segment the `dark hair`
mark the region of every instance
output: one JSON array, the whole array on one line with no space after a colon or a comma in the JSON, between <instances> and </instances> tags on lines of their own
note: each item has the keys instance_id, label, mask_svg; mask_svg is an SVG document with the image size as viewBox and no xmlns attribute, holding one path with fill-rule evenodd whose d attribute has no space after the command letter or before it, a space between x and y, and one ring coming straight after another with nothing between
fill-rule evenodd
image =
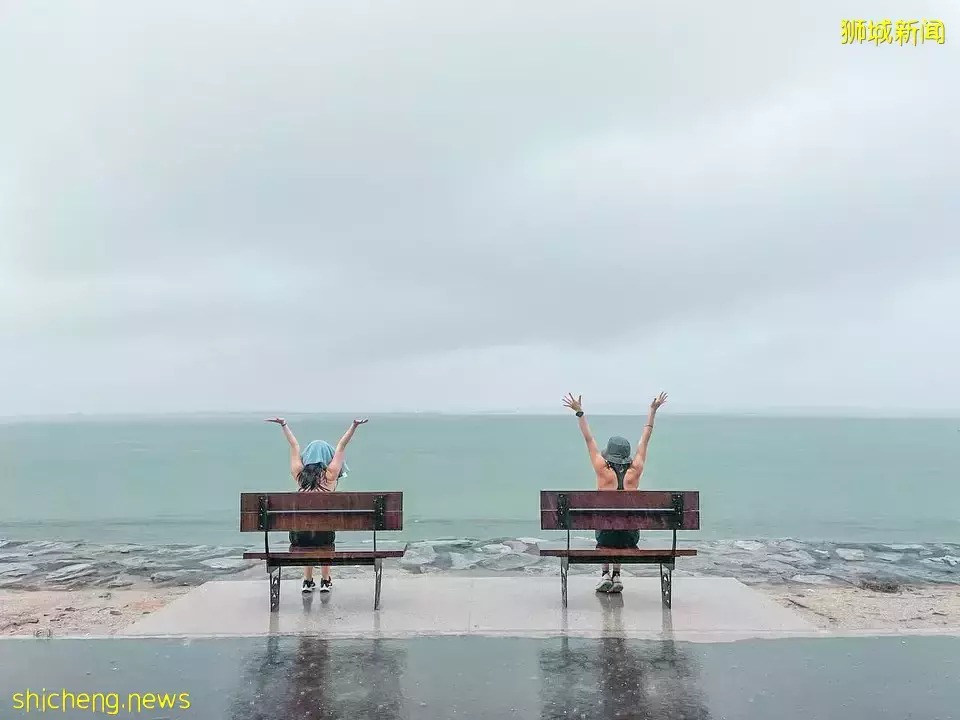
<instances>
[{"instance_id":1,"label":"dark hair","mask_svg":"<svg viewBox=\"0 0 960 720\"><path fill-rule=\"evenodd\" d=\"M313 463L303 467L297 478L300 487L304 490L314 490L319 489L323 481L327 467L320 463Z\"/></svg>"}]
</instances>

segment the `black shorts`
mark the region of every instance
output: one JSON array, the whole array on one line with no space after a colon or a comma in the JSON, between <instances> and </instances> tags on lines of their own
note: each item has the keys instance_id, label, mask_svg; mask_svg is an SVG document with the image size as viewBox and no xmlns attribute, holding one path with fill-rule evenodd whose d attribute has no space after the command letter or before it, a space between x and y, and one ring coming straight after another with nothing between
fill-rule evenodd
<instances>
[{"instance_id":1,"label":"black shorts","mask_svg":"<svg viewBox=\"0 0 960 720\"><path fill-rule=\"evenodd\" d=\"M289 531L290 546L304 548L313 548L333 546L335 543L335 532L331 531Z\"/></svg>"},{"instance_id":2,"label":"black shorts","mask_svg":"<svg viewBox=\"0 0 960 720\"><path fill-rule=\"evenodd\" d=\"M628 549L637 547L641 533L637 530L598 530L595 534L597 546L601 548L624 549Z\"/></svg>"}]
</instances>

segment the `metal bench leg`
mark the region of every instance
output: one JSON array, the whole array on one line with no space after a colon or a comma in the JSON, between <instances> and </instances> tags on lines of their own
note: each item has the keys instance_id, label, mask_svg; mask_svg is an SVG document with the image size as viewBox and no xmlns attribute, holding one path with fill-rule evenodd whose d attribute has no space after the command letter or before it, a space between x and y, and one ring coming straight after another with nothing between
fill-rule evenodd
<instances>
[{"instance_id":1,"label":"metal bench leg","mask_svg":"<svg viewBox=\"0 0 960 720\"><path fill-rule=\"evenodd\" d=\"M672 576L673 564L660 564L662 602L664 607L668 608L672 608Z\"/></svg>"},{"instance_id":2,"label":"metal bench leg","mask_svg":"<svg viewBox=\"0 0 960 720\"><path fill-rule=\"evenodd\" d=\"M563 557L561 560L561 573L562 595L562 605L565 609L568 604L568 584L567 582L568 578L569 558Z\"/></svg>"},{"instance_id":3,"label":"metal bench leg","mask_svg":"<svg viewBox=\"0 0 960 720\"><path fill-rule=\"evenodd\" d=\"M378 611L380 602L382 575L382 558L376 558L374 562L375 576L375 594L374 609Z\"/></svg>"},{"instance_id":4,"label":"metal bench leg","mask_svg":"<svg viewBox=\"0 0 960 720\"><path fill-rule=\"evenodd\" d=\"M280 582L281 570L280 566L268 566L267 570L270 584L270 608L271 612L277 612L279 609L280 595Z\"/></svg>"}]
</instances>

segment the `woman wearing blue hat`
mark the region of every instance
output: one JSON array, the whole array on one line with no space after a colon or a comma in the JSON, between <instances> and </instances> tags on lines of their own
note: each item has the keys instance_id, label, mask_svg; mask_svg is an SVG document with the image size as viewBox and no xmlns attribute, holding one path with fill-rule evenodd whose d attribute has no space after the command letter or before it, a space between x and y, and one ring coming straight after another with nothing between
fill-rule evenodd
<instances>
[{"instance_id":1,"label":"woman wearing blue hat","mask_svg":"<svg viewBox=\"0 0 960 720\"><path fill-rule=\"evenodd\" d=\"M335 448L325 441L319 440L312 441L302 452L296 438L283 418L276 417L265 421L279 424L290 446L290 470L301 492L332 492L336 490L339 480L347 476L349 469L345 462L345 449L359 426L366 423L367 419L355 419ZM290 546L297 548L333 547L335 541L335 533L331 531L290 531ZM320 592L328 592L333 588L329 565L321 567L321 579ZM305 566L302 592L309 593L314 592L313 567Z\"/></svg>"}]
</instances>

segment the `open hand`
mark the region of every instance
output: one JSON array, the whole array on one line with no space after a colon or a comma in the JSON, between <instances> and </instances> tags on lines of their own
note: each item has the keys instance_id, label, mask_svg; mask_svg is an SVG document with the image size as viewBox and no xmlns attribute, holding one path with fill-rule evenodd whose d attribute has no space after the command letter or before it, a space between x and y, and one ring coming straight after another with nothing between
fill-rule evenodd
<instances>
[{"instance_id":1,"label":"open hand","mask_svg":"<svg viewBox=\"0 0 960 720\"><path fill-rule=\"evenodd\" d=\"M572 393L568 393L563 399L563 405L569 408L575 412L582 412L582 394L576 398L573 397Z\"/></svg>"},{"instance_id":2,"label":"open hand","mask_svg":"<svg viewBox=\"0 0 960 720\"><path fill-rule=\"evenodd\" d=\"M265 419L265 422L278 424L282 426L286 424L285 418L275 417L271 418Z\"/></svg>"},{"instance_id":3,"label":"open hand","mask_svg":"<svg viewBox=\"0 0 960 720\"><path fill-rule=\"evenodd\" d=\"M661 392L658 396L653 399L650 406L652 410L656 411L666 402L667 398L667 393Z\"/></svg>"},{"instance_id":4,"label":"open hand","mask_svg":"<svg viewBox=\"0 0 960 720\"><path fill-rule=\"evenodd\" d=\"M368 422L368 419L364 418L362 419L354 419L352 423L354 427L357 427Z\"/></svg>"}]
</instances>

